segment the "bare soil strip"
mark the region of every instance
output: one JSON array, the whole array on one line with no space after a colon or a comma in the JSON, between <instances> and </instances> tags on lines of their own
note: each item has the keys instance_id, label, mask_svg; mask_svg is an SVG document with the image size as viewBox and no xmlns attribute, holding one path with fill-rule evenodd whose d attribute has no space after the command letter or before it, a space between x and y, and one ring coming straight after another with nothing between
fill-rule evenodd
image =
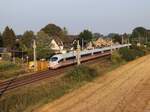
<instances>
[{"instance_id":1,"label":"bare soil strip","mask_svg":"<svg viewBox=\"0 0 150 112\"><path fill-rule=\"evenodd\" d=\"M150 55L143 57L127 64L113 71L108 73L102 77L97 78L96 80L66 95L59 99L36 110L34 111L37 112L150 112Z\"/></svg>"}]
</instances>

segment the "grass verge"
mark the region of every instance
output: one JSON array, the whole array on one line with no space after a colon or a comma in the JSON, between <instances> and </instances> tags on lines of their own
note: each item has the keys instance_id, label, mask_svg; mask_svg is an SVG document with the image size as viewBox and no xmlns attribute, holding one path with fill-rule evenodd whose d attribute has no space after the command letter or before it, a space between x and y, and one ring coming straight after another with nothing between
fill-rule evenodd
<instances>
[{"instance_id":1,"label":"grass verge","mask_svg":"<svg viewBox=\"0 0 150 112\"><path fill-rule=\"evenodd\" d=\"M21 74L25 73L25 69L22 68L21 65L15 64L11 62L7 61L3 61L1 62L0 63L0 80L4 80L12 77L17 76L20 74Z\"/></svg>"},{"instance_id":2,"label":"grass verge","mask_svg":"<svg viewBox=\"0 0 150 112\"><path fill-rule=\"evenodd\" d=\"M17 90L18 91L4 96L0 99L0 108L1 112L24 112L22 111L28 112L26 111L31 112L37 106L50 102L54 100L75 89L86 83L91 81L101 73L98 70L98 68L94 68L97 66L102 72L102 66L105 68L104 65L98 66L98 64L94 64L96 65L90 67L86 66L76 66L73 70L69 71L62 77L53 81L47 83L43 85L40 85L36 87L28 87L23 89ZM111 64L107 64L106 66L110 65Z\"/></svg>"}]
</instances>

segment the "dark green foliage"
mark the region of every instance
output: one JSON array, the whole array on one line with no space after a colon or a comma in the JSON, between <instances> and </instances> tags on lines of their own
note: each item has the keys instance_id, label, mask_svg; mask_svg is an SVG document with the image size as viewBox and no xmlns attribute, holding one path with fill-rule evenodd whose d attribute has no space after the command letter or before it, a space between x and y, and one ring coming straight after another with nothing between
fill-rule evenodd
<instances>
[{"instance_id":1,"label":"dark green foliage","mask_svg":"<svg viewBox=\"0 0 150 112\"><path fill-rule=\"evenodd\" d=\"M97 38L104 37L104 35L99 33L95 33L94 32L93 37L97 39Z\"/></svg>"},{"instance_id":2,"label":"dark green foliage","mask_svg":"<svg viewBox=\"0 0 150 112\"><path fill-rule=\"evenodd\" d=\"M113 42L117 43L115 42L117 42L121 44L122 42L122 38L119 34L115 34L112 36Z\"/></svg>"},{"instance_id":3,"label":"dark green foliage","mask_svg":"<svg viewBox=\"0 0 150 112\"><path fill-rule=\"evenodd\" d=\"M27 54L29 57L29 59L32 59L33 57L33 41L35 38L34 32L32 31L26 31L23 35L21 41L19 42L20 44L20 49L24 51L25 52L27 52Z\"/></svg>"},{"instance_id":4,"label":"dark green foliage","mask_svg":"<svg viewBox=\"0 0 150 112\"><path fill-rule=\"evenodd\" d=\"M0 80L6 79L16 76L20 74L25 73L25 69L22 69L21 66L8 61L4 61L0 63Z\"/></svg>"},{"instance_id":5,"label":"dark green foliage","mask_svg":"<svg viewBox=\"0 0 150 112\"><path fill-rule=\"evenodd\" d=\"M16 67L17 65L11 62L1 62L0 65L0 71L3 71L11 69Z\"/></svg>"},{"instance_id":6,"label":"dark green foliage","mask_svg":"<svg viewBox=\"0 0 150 112\"><path fill-rule=\"evenodd\" d=\"M43 28L40 30L43 31L51 37L52 36L57 36L61 38L63 37L63 33L62 29L58 26L57 26L54 24L49 24L47 25Z\"/></svg>"},{"instance_id":7,"label":"dark green foliage","mask_svg":"<svg viewBox=\"0 0 150 112\"><path fill-rule=\"evenodd\" d=\"M143 27L138 27L134 29L131 35L131 42L134 43L140 42L142 44L146 44L150 39L150 31L146 29Z\"/></svg>"},{"instance_id":8,"label":"dark green foliage","mask_svg":"<svg viewBox=\"0 0 150 112\"><path fill-rule=\"evenodd\" d=\"M23 35L21 42L22 46L23 47L25 48L23 49L32 48L33 39L35 39L34 32L32 31L26 31Z\"/></svg>"},{"instance_id":9,"label":"dark green foliage","mask_svg":"<svg viewBox=\"0 0 150 112\"><path fill-rule=\"evenodd\" d=\"M4 31L2 37L3 35L3 43L4 47L9 48L7 49L11 49L14 48L16 37L14 31L7 26Z\"/></svg>"},{"instance_id":10,"label":"dark green foliage","mask_svg":"<svg viewBox=\"0 0 150 112\"><path fill-rule=\"evenodd\" d=\"M85 43L87 43L91 41L92 41L93 36L92 32L89 31L89 30L85 30L79 34L80 40L82 40L83 39Z\"/></svg>"},{"instance_id":11,"label":"dark green foliage","mask_svg":"<svg viewBox=\"0 0 150 112\"><path fill-rule=\"evenodd\" d=\"M139 37L137 36L145 37L145 35L146 29L142 27L138 27L134 29L132 33L132 37L137 38Z\"/></svg>"},{"instance_id":12,"label":"dark green foliage","mask_svg":"<svg viewBox=\"0 0 150 112\"><path fill-rule=\"evenodd\" d=\"M46 59L50 58L51 54L52 56L52 51L49 50L51 49L38 48L37 49L37 59Z\"/></svg>"},{"instance_id":13,"label":"dark green foliage","mask_svg":"<svg viewBox=\"0 0 150 112\"><path fill-rule=\"evenodd\" d=\"M124 61L121 56L119 52L118 51L114 51L111 56L111 60L113 64L121 64L123 61L124 63Z\"/></svg>"},{"instance_id":14,"label":"dark green foliage","mask_svg":"<svg viewBox=\"0 0 150 112\"><path fill-rule=\"evenodd\" d=\"M68 73L69 74L65 76L71 80L79 82L82 81L89 81L95 78L98 74L96 70L92 68L90 68L86 66L80 65L82 66L76 66L73 70Z\"/></svg>"},{"instance_id":15,"label":"dark green foliage","mask_svg":"<svg viewBox=\"0 0 150 112\"><path fill-rule=\"evenodd\" d=\"M36 41L37 45L37 58L39 59L48 58L52 55L52 51L51 50L50 45L52 38L47 35L49 34L44 33L46 32L41 31L39 32L38 32L36 40L38 41Z\"/></svg>"},{"instance_id":16,"label":"dark green foliage","mask_svg":"<svg viewBox=\"0 0 150 112\"><path fill-rule=\"evenodd\" d=\"M126 48L121 48L119 51L119 52L124 60L129 61L133 60L137 58L145 55L145 52L141 49L137 47L132 47L132 49Z\"/></svg>"},{"instance_id":17,"label":"dark green foliage","mask_svg":"<svg viewBox=\"0 0 150 112\"><path fill-rule=\"evenodd\" d=\"M136 58L131 49L125 48L121 48L119 51L120 55L121 53L122 58L126 60L126 61L130 61L135 59Z\"/></svg>"}]
</instances>

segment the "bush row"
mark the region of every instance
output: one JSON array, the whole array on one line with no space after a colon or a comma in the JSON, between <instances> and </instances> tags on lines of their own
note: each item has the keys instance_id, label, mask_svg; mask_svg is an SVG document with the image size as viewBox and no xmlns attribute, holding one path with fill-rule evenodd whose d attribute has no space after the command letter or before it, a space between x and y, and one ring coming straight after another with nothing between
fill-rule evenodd
<instances>
[{"instance_id":1,"label":"bush row","mask_svg":"<svg viewBox=\"0 0 150 112\"><path fill-rule=\"evenodd\" d=\"M120 63L125 61L129 62L127 61L131 61L135 59L143 56L149 53L150 53L150 52L149 48L141 47L133 46L130 48L122 48L117 51L116 51L112 54L111 59L113 63Z\"/></svg>"}]
</instances>

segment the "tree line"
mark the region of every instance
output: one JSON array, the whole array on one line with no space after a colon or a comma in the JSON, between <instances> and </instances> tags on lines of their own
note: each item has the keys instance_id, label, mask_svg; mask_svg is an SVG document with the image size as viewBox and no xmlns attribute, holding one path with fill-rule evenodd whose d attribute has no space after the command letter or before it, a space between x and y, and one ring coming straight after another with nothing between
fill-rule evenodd
<instances>
[{"instance_id":1,"label":"tree line","mask_svg":"<svg viewBox=\"0 0 150 112\"><path fill-rule=\"evenodd\" d=\"M0 47L4 47L8 49L9 50L15 50L22 51L26 52L27 55L32 58L33 50L32 45L35 38L37 42L37 54L39 59L41 58L45 58L49 57L52 53L52 52L49 45L51 44L49 43L53 36L57 36L58 37L63 41L66 37L68 34L68 32L66 28L62 28L54 24L49 24L42 28L41 28L39 32L37 32L36 36L35 33L32 31L26 31L21 35L16 35L12 28L10 28L7 26L1 34L0 32ZM111 39L115 42L122 43L122 36L124 39L124 41L130 40L130 42L136 43L138 42L145 43L150 41L150 30L148 30L142 27L138 27L134 29L133 30L131 34L123 33L125 34L111 33L106 36L103 35L99 33L91 33L93 32L86 29L82 31L79 35L80 43L81 44L82 40L84 40L84 44L89 43L87 42L93 41L100 37L104 37L113 38Z\"/></svg>"}]
</instances>

